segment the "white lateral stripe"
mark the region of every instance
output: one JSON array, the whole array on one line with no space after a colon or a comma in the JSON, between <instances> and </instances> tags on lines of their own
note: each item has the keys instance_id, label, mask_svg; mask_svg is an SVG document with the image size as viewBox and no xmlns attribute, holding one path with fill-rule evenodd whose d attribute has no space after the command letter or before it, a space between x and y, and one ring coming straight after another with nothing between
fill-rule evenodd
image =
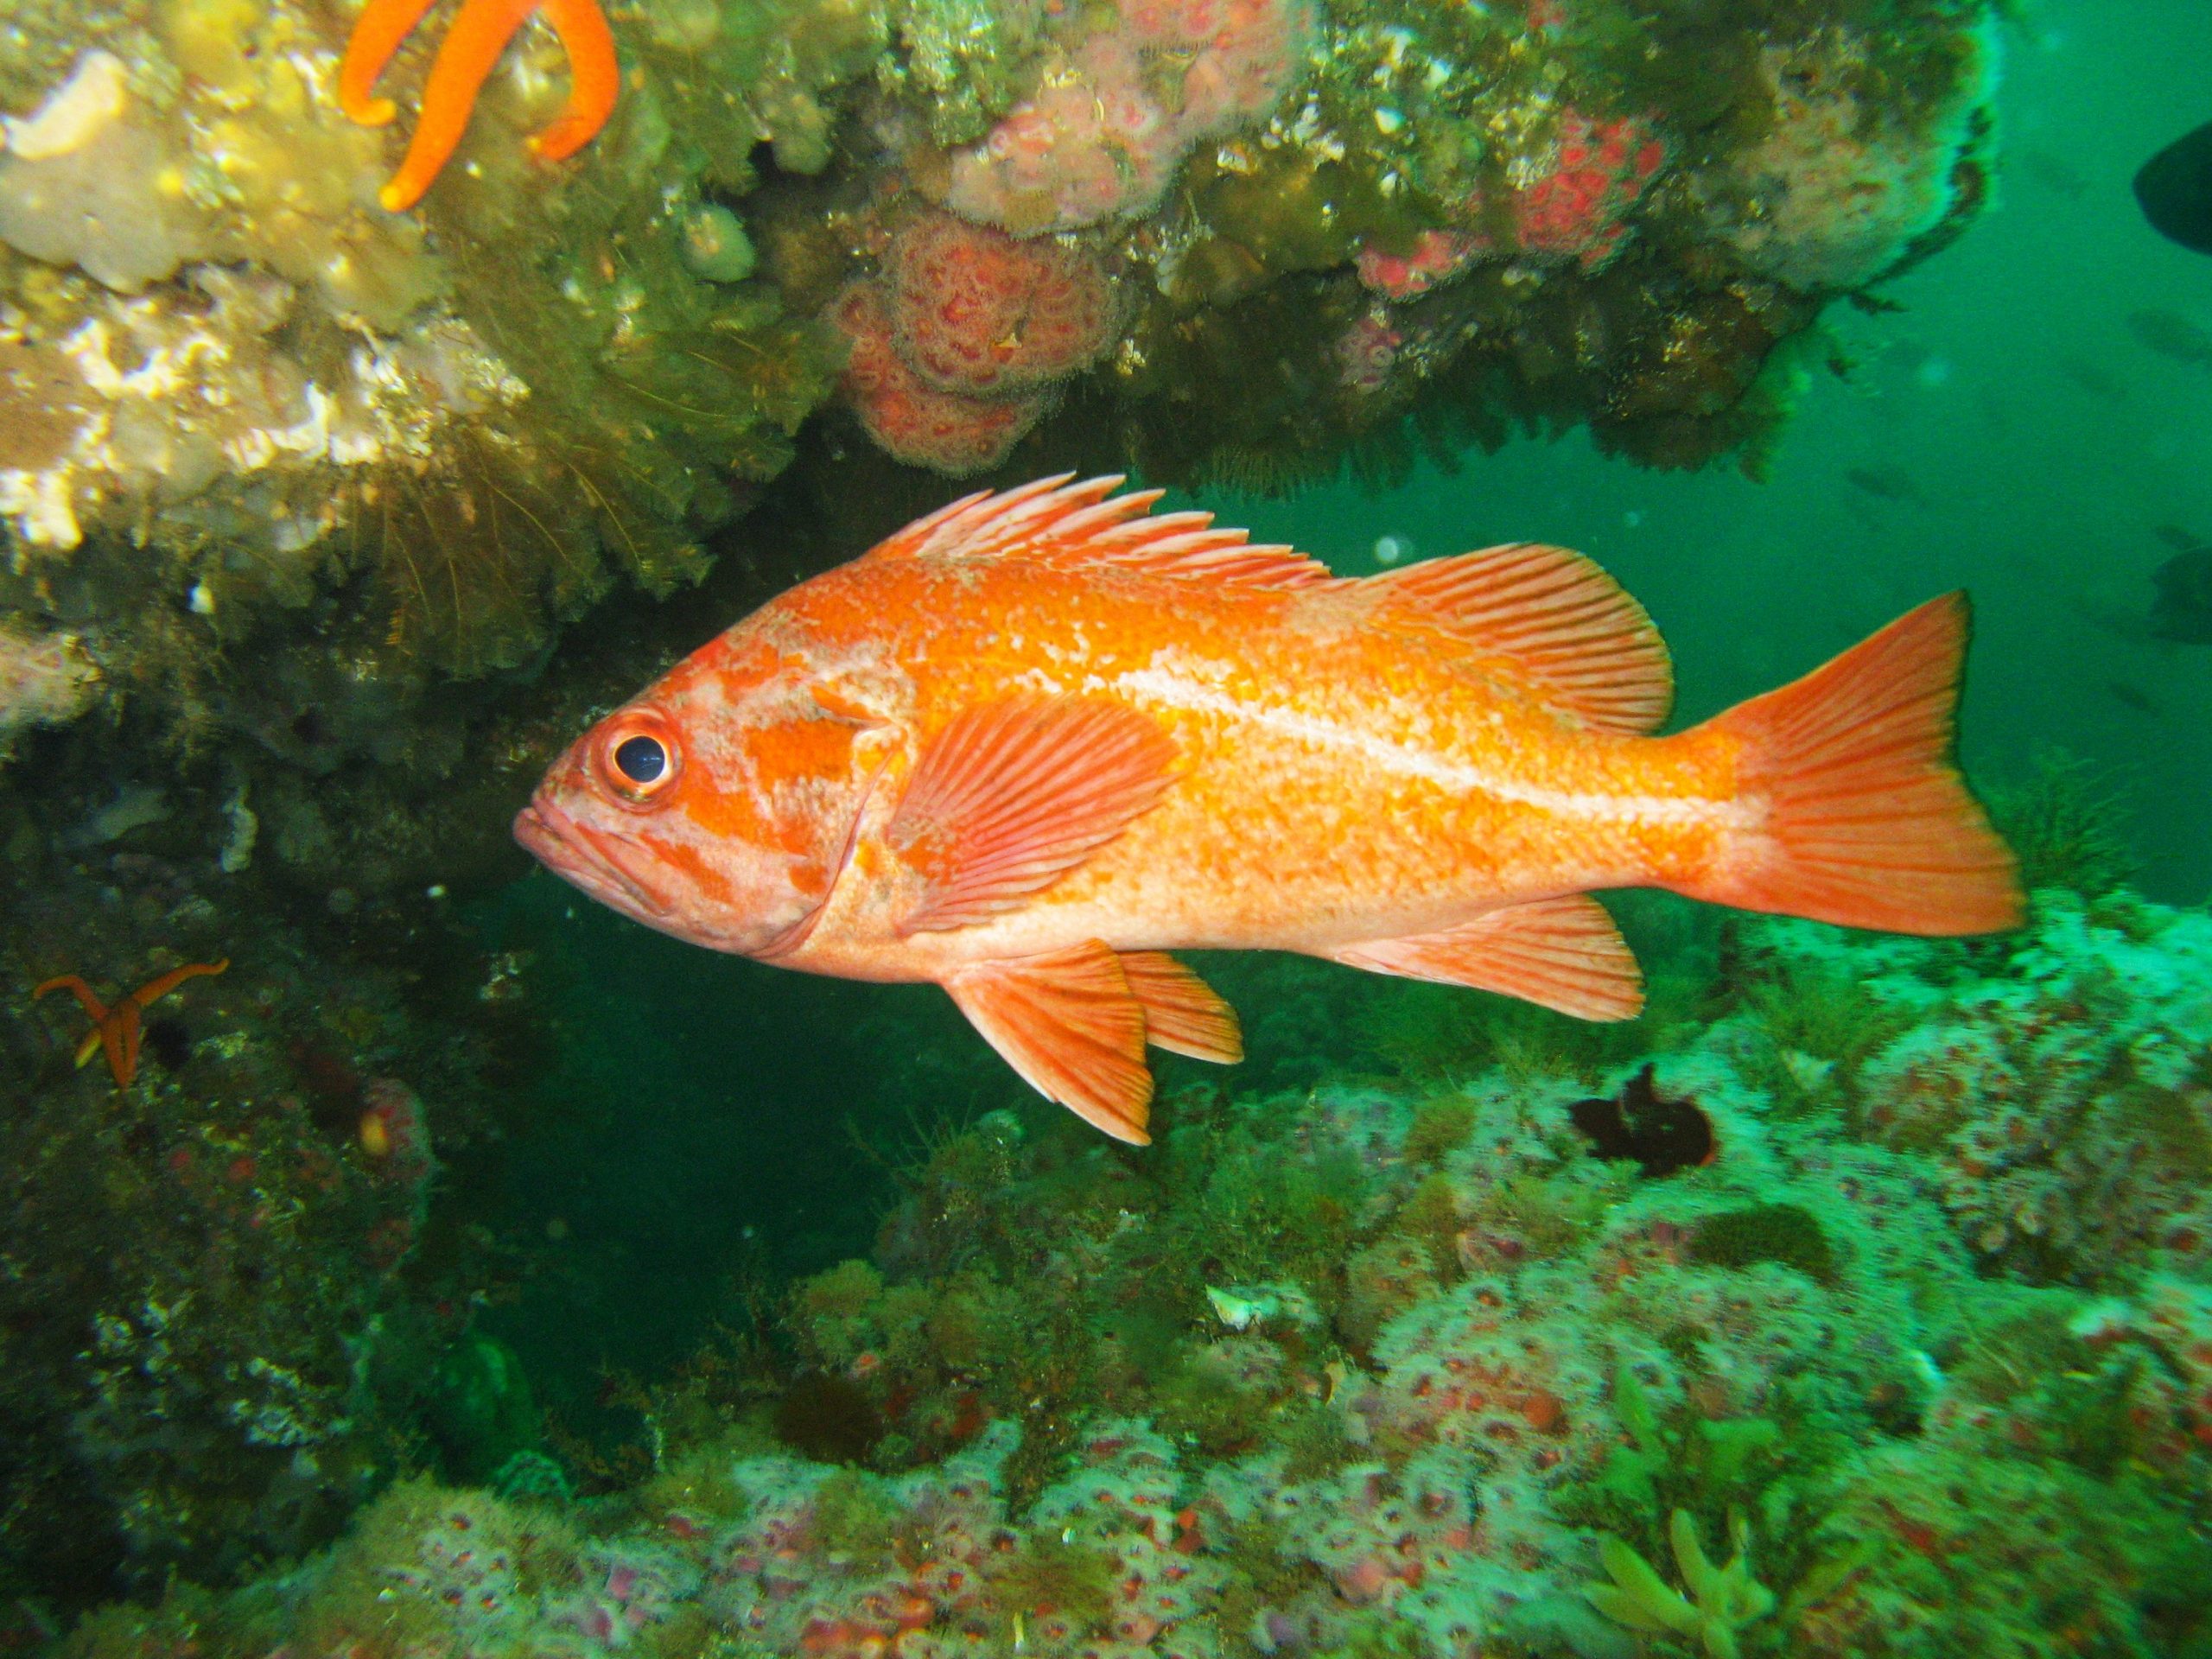
<instances>
[{"instance_id":1,"label":"white lateral stripe","mask_svg":"<svg viewBox=\"0 0 2212 1659\"><path fill-rule=\"evenodd\" d=\"M1700 798L1618 795L1554 790L1454 761L1289 709L1247 704L1211 686L1164 670L1146 669L1128 671L1113 681L1113 688L1179 711L1223 716L1330 752L1387 773L1418 779L1458 794L1478 794L1560 817L1685 824L1746 823L1750 816L1738 803Z\"/></svg>"}]
</instances>

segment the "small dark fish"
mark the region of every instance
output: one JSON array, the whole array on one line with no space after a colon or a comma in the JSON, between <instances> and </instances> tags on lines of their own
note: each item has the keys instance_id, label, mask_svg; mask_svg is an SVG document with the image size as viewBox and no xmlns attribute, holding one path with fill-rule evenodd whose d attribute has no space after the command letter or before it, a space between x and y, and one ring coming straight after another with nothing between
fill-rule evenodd
<instances>
[{"instance_id":1,"label":"small dark fish","mask_svg":"<svg viewBox=\"0 0 2212 1659\"><path fill-rule=\"evenodd\" d=\"M2048 149L2032 149L2018 152L2013 159L2022 174L2037 184L2069 200L2082 200L2090 194L2092 187L2088 180L2063 159Z\"/></svg>"},{"instance_id":2,"label":"small dark fish","mask_svg":"<svg viewBox=\"0 0 2212 1659\"><path fill-rule=\"evenodd\" d=\"M2198 366L2212 367L2212 334L2176 313L2166 309L2144 309L2131 312L2126 319L2128 327L2139 343L2153 353L2178 362Z\"/></svg>"},{"instance_id":3,"label":"small dark fish","mask_svg":"<svg viewBox=\"0 0 2212 1659\"><path fill-rule=\"evenodd\" d=\"M2182 644L2212 645L2212 546L2201 546L2179 554L2158 568L2152 577L2157 591L2151 610L2151 631L2154 638Z\"/></svg>"},{"instance_id":4,"label":"small dark fish","mask_svg":"<svg viewBox=\"0 0 2212 1659\"><path fill-rule=\"evenodd\" d=\"M1876 499L1925 505L1928 499L1914 480L1900 467L1887 467L1879 468L1854 467L1847 470L1844 475L1856 488Z\"/></svg>"},{"instance_id":5,"label":"small dark fish","mask_svg":"<svg viewBox=\"0 0 2212 1659\"><path fill-rule=\"evenodd\" d=\"M2183 528L2170 523L2162 523L2154 526L2152 532L2158 538L2177 552L2187 554L2206 545L2205 540Z\"/></svg>"},{"instance_id":6,"label":"small dark fish","mask_svg":"<svg viewBox=\"0 0 2212 1659\"><path fill-rule=\"evenodd\" d=\"M2068 378L2094 395L2114 403L2125 401L2128 394L2125 385L2120 378L2101 365L2084 357L2070 355L2056 359L2056 367Z\"/></svg>"},{"instance_id":7,"label":"small dark fish","mask_svg":"<svg viewBox=\"0 0 2212 1659\"><path fill-rule=\"evenodd\" d=\"M2212 254L2212 123L2208 123L2176 141L2146 162L2135 175L2133 187L2139 207L2152 228L2171 241L2201 253Z\"/></svg>"},{"instance_id":8,"label":"small dark fish","mask_svg":"<svg viewBox=\"0 0 2212 1659\"><path fill-rule=\"evenodd\" d=\"M2129 682L2110 678L2105 682L2105 689L2113 698L2128 709L2149 717L2160 718L2164 716L2164 709L2139 687Z\"/></svg>"}]
</instances>

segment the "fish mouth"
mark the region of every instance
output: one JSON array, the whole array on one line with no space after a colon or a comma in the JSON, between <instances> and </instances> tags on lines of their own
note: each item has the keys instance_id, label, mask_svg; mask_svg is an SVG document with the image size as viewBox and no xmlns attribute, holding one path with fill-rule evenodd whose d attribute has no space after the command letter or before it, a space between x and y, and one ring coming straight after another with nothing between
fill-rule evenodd
<instances>
[{"instance_id":1,"label":"fish mouth","mask_svg":"<svg viewBox=\"0 0 2212 1659\"><path fill-rule=\"evenodd\" d=\"M583 824L549 800L535 798L518 813L512 828L515 839L555 874L598 897L604 897L645 919L658 921L669 916L671 906L638 867L636 851L613 836Z\"/></svg>"}]
</instances>

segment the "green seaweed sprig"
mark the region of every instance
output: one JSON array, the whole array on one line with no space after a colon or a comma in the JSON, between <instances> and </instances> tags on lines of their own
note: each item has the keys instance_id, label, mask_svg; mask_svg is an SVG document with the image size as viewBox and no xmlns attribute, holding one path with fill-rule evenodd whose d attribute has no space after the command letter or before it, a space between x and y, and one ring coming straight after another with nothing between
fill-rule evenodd
<instances>
[{"instance_id":1,"label":"green seaweed sprig","mask_svg":"<svg viewBox=\"0 0 2212 1659\"><path fill-rule=\"evenodd\" d=\"M1727 1528L1733 1553L1725 1565L1716 1566L1706 1554L1692 1517L1685 1510L1675 1510L1668 1529L1676 1566L1688 1594L1670 1586L1644 1557L1618 1536L1605 1535L1599 1539L1600 1559L1612 1583L1585 1585L1582 1593L1599 1612L1629 1630L1671 1634L1699 1642L1709 1659L1738 1659L1738 1630L1774 1611L1775 1594L1751 1575L1749 1522L1740 1510L1731 1510Z\"/></svg>"},{"instance_id":2,"label":"green seaweed sprig","mask_svg":"<svg viewBox=\"0 0 2212 1659\"><path fill-rule=\"evenodd\" d=\"M1662 1424L1633 1369L1624 1363L1617 1370L1613 1404L1630 1440L1611 1448L1594 1484L1638 1518L1653 1517L1663 1506L1661 1496L1689 1498L1700 1508L1749 1492L1770 1479L1785 1451L1781 1425L1765 1417L1714 1420L1695 1418L1670 1433Z\"/></svg>"}]
</instances>

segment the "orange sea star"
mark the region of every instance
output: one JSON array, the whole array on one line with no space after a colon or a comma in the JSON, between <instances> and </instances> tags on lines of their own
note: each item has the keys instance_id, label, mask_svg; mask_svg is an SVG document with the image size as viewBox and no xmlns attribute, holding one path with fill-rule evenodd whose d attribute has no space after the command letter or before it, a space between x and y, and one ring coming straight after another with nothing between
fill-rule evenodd
<instances>
[{"instance_id":1,"label":"orange sea star","mask_svg":"<svg viewBox=\"0 0 2212 1659\"><path fill-rule=\"evenodd\" d=\"M74 1063L80 1067L87 1063L95 1051L103 1049L118 1087L127 1087L135 1077L140 1048L142 1012L190 977L223 974L229 965L226 957L212 963L187 963L163 974L119 1000L112 1007L103 1005L86 981L75 975L63 975L40 983L33 991L34 1001L58 989L73 992L92 1025L79 1045Z\"/></svg>"},{"instance_id":2,"label":"orange sea star","mask_svg":"<svg viewBox=\"0 0 2212 1659\"><path fill-rule=\"evenodd\" d=\"M433 61L416 129L399 170L378 194L387 211L404 212L419 200L455 149L481 87L516 31L541 9L569 55L571 77L568 100L556 121L528 141L533 152L549 160L564 159L590 141L607 122L616 100L620 75L613 36L596 0L464 0ZM374 84L403 41L426 14L433 0L368 0L349 40L339 75L339 103L348 117L365 125L384 125L397 114L392 101L372 95Z\"/></svg>"}]
</instances>

